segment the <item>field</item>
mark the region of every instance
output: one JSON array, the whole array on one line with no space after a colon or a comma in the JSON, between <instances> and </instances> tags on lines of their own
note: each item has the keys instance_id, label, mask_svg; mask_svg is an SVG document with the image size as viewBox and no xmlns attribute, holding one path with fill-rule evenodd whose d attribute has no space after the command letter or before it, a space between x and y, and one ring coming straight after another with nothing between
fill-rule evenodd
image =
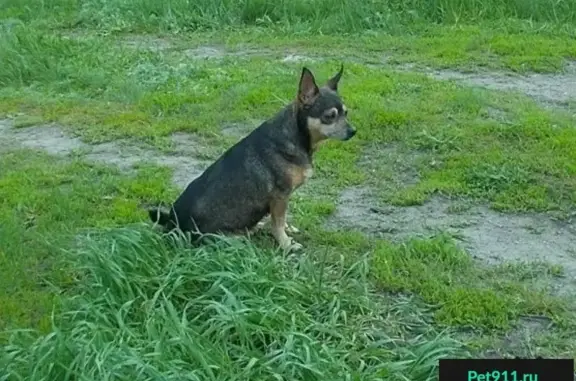
<instances>
[{"instance_id":1,"label":"field","mask_svg":"<svg viewBox=\"0 0 576 381\"><path fill-rule=\"evenodd\" d=\"M576 357L576 222L576 31L576 2L469 0L354 2L350 0L207 1L111 0L0 0L0 38L0 380L263 380L437 380L438 359L448 357ZM358 134L348 142L328 142L316 156L314 178L292 197L289 219L302 232L294 236L306 249L296 257L284 257L267 234L247 239L221 238L203 247L188 247L182 239L165 240L152 230L143 207L154 202L168 202L223 151L294 98L302 66L308 66L322 83L337 71L341 62L345 68L340 90Z\"/></svg>"}]
</instances>

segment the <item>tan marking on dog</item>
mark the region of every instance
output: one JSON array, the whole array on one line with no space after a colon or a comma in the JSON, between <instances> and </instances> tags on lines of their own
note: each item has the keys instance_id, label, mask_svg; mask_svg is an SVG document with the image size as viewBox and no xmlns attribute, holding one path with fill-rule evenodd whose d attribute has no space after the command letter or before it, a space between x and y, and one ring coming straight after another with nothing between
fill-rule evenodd
<instances>
[{"instance_id":1,"label":"tan marking on dog","mask_svg":"<svg viewBox=\"0 0 576 381\"><path fill-rule=\"evenodd\" d=\"M287 173L289 177L292 190L296 189L306 182L313 174L313 170L311 166L298 166L294 165L289 167Z\"/></svg>"},{"instance_id":2,"label":"tan marking on dog","mask_svg":"<svg viewBox=\"0 0 576 381\"><path fill-rule=\"evenodd\" d=\"M315 150L320 143L328 139L332 139L341 140L347 135L347 125L346 118L341 117L336 119L335 123L329 124L323 124L320 118L316 118L308 117L307 121L311 139L311 144L314 150Z\"/></svg>"},{"instance_id":3,"label":"tan marking on dog","mask_svg":"<svg viewBox=\"0 0 576 381\"><path fill-rule=\"evenodd\" d=\"M315 150L321 141L322 142L328 138L322 133L323 125L320 119L316 118L308 117L307 121L310 134L311 144L312 148Z\"/></svg>"}]
</instances>

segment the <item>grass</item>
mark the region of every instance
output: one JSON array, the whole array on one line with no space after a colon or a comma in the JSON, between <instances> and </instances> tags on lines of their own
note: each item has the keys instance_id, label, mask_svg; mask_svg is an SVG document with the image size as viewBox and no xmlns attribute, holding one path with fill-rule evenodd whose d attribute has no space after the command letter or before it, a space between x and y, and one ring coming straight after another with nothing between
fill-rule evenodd
<instances>
[{"instance_id":1,"label":"grass","mask_svg":"<svg viewBox=\"0 0 576 381\"><path fill-rule=\"evenodd\" d=\"M0 284L4 292L0 298L3 313L0 317L0 330L16 326L33 326L45 331L50 329L50 315L54 298L54 286L65 288L74 281L66 267L56 259L61 248L70 244L72 234L78 226L104 226L134 222L135 212L142 199L156 194L160 198L169 191L159 179L169 180L169 174L165 168L143 168L136 177L121 176L115 169L90 165L79 161L66 163L46 155L31 155L25 151L4 152L0 159L0 165L3 169L0 179L0 184L4 196L0 204L3 212L0 230L0 239L3 243L0 258Z\"/></svg>"},{"instance_id":2,"label":"grass","mask_svg":"<svg viewBox=\"0 0 576 381\"><path fill-rule=\"evenodd\" d=\"M170 182L172 169L148 163L126 173L112 166L90 163L81 151L63 159L27 149L0 134L0 302L1 380L267 379L435 380L438 358L489 354L574 357L574 299L553 289L567 285L571 270L554 263L479 263L447 232L397 241L365 235L359 228L327 228L335 213L338 194L352 187L372 189L375 196L371 203L402 208L421 205L440 196L449 200L454 214L481 203L513 218L515 214L553 213L569 224L576 198L576 135L573 99L561 104L544 104L520 92L500 92L429 78L423 70L536 72L554 79L576 55L574 2L421 1L352 3L348 1L219 2L85 1L56 0L34 3L4 0L0 26L0 113L25 135L30 127L53 123L89 144L123 140L125 144L149 147L147 160L157 153L183 155L171 135L176 132L194 134L191 148L205 159L213 159L239 137L224 134L228 130L247 132L294 97L301 66L306 65L323 81L345 62L341 92L359 133L348 143L329 143L318 152L314 180L294 196L291 211L306 250L296 263L275 252L272 238L260 235L249 242L221 239L202 247L187 247L181 238L165 241L141 223L147 219L141 204L156 200L171 201L179 191ZM529 323L535 317L544 322L534 330ZM284 60L291 53L301 60Z\"/></svg>"},{"instance_id":3,"label":"grass","mask_svg":"<svg viewBox=\"0 0 576 381\"><path fill-rule=\"evenodd\" d=\"M146 228L120 229L84 235L82 245L73 252L75 268L81 278L76 297L70 301L62 322L54 327L53 335L37 340L23 332L13 337L0 362L2 369L14 379L43 380L80 378L125 380L180 379L192 380L299 379L321 380L339 378L346 374L350 380L409 379L426 379L437 367L438 358L459 353L459 344L426 326L427 315L415 309L409 298L400 298L392 303L368 288L367 267L364 259L349 268L344 263L322 263L303 258L298 265L285 261L278 253L239 242L220 241L198 249L189 249L183 239L167 242ZM401 317L405 313L414 313L409 321Z\"/></svg>"},{"instance_id":4,"label":"grass","mask_svg":"<svg viewBox=\"0 0 576 381\"><path fill-rule=\"evenodd\" d=\"M446 164L441 168L419 165L423 180L413 187L386 194L398 204L421 202L434 192L488 199L501 209L522 210L568 209L575 200L575 182L573 116L544 109L526 96L504 96L433 80L422 74L392 72L388 67L371 68L351 62L347 67L346 101L354 111L353 122L360 127L359 139L334 151L321 153L321 174L332 176L340 183L357 183L363 179L355 169L355 160L359 157L363 142L400 143L403 147L439 157ZM53 36L46 38L20 29L8 35L7 66L2 82L9 87L4 92L4 112L20 112L24 103L27 113L74 127L77 133L92 142L123 138L135 138L160 144L168 134L181 130L214 136L221 125L253 119L264 119L289 100L288 96L294 92L294 77L299 64L280 64L261 57L246 57L241 60L226 58L218 62L192 61L182 52L140 52L107 45L96 37L74 40ZM489 117L487 110L497 110L505 115L506 124ZM326 78L332 65L326 63L316 65L319 76ZM272 75L265 78L256 74L256 67ZM61 98L46 98L43 93L63 94ZM324 168L335 168L334 173L325 173ZM14 88L32 84L23 91Z\"/></svg>"},{"instance_id":5,"label":"grass","mask_svg":"<svg viewBox=\"0 0 576 381\"><path fill-rule=\"evenodd\" d=\"M440 235L427 240L410 240L404 246L392 245L387 242L380 242L374 251L375 257L374 270L378 279L385 288L395 292L406 291L418 294L427 302L436 306L436 322L450 326L459 326L482 327L490 329L510 328L520 317L530 315L549 316L558 322L572 324L571 314L566 312L566 307L560 300L550 297L546 289L540 289L523 285L522 279L538 280L555 275L553 267L545 264L535 271L534 267L519 265L508 265L500 267L488 267L478 266L468 254L457 247L449 236Z\"/></svg>"},{"instance_id":6,"label":"grass","mask_svg":"<svg viewBox=\"0 0 576 381\"><path fill-rule=\"evenodd\" d=\"M481 21L500 21L513 18L560 25L576 22L576 6L568 0L561 0L551 3L544 0L523 0L502 2L495 0L475 1L453 0L440 0L432 1L416 0L407 2L399 0L383 2L371 1L360 5L352 0L311 1L285 0L273 3L265 0L244 1L240 2L225 0L196 2L192 4L183 0L174 0L164 3L149 0L129 1L105 1L92 0L81 2L73 0L53 0L49 2L37 1L25 4L20 0L3 0L4 18L16 18L50 25L75 26L81 25L90 28L117 31L161 31L182 32L201 29L215 29L251 26L259 26L300 33L319 32L334 34L360 32L368 30L380 30L402 32L407 30L425 28L427 24L475 23Z\"/></svg>"}]
</instances>

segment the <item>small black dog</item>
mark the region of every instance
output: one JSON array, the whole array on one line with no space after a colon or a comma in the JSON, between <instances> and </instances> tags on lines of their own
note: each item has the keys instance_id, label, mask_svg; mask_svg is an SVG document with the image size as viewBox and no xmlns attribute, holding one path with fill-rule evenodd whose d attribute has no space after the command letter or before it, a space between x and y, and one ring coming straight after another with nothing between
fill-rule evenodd
<instances>
[{"instance_id":1,"label":"small black dog","mask_svg":"<svg viewBox=\"0 0 576 381\"><path fill-rule=\"evenodd\" d=\"M321 141L328 139L347 140L353 137L357 131L347 122L347 110L338 93L338 85L343 72L343 65L339 72L320 88L316 84L314 76L307 68L303 68L296 100L254 130L247 136L230 148L198 177L191 182L173 205L170 212L161 211L157 208L149 210L150 219L170 230L177 228L183 231L201 233L243 233L256 228L264 217L271 215L271 232L281 247L286 250L298 250L303 246L293 240L285 233L298 231L286 223L286 215L290 195L313 174L313 154Z\"/></svg>"}]
</instances>

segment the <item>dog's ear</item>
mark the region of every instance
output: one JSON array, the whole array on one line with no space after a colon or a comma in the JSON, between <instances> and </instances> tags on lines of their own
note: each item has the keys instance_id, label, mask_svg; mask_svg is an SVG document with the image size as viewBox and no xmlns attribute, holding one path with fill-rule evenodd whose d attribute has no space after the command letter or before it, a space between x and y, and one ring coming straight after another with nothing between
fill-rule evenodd
<instances>
[{"instance_id":1,"label":"dog's ear","mask_svg":"<svg viewBox=\"0 0 576 381\"><path fill-rule=\"evenodd\" d=\"M341 64L341 67L338 73L333 77L327 81L326 86L332 90L335 91L337 91L339 82L343 73L343 64Z\"/></svg>"},{"instance_id":2,"label":"dog's ear","mask_svg":"<svg viewBox=\"0 0 576 381\"><path fill-rule=\"evenodd\" d=\"M301 76L299 85L298 100L301 104L310 105L314 103L319 94L319 89L316 83L313 75L311 71L304 67Z\"/></svg>"}]
</instances>

